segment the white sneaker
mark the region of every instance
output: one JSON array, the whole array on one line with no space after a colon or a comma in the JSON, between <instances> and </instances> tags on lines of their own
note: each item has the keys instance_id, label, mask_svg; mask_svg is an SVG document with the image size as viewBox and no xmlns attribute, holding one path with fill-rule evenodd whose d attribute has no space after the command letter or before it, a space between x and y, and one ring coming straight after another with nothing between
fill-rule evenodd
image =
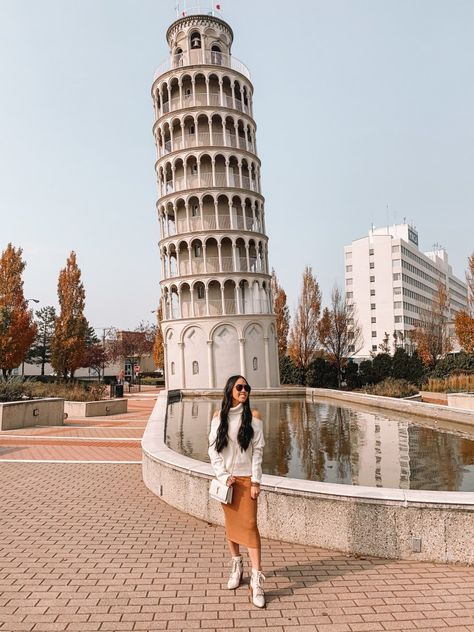
<instances>
[{"instance_id":1,"label":"white sneaker","mask_svg":"<svg viewBox=\"0 0 474 632\"><path fill-rule=\"evenodd\" d=\"M229 590L230 589L235 589L239 587L241 580L243 572L243 565L242 556L237 556L232 558L232 566L227 586Z\"/></svg>"},{"instance_id":2,"label":"white sneaker","mask_svg":"<svg viewBox=\"0 0 474 632\"><path fill-rule=\"evenodd\" d=\"M265 607L265 594L263 588L263 584L265 577L261 571L253 570L252 571L249 588L250 596L251 600L255 606L261 608Z\"/></svg>"}]
</instances>

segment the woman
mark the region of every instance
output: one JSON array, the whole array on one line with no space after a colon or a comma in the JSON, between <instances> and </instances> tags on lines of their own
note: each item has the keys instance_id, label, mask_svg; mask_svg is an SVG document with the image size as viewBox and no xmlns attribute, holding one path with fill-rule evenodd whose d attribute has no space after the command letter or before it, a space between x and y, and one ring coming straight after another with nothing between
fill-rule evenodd
<instances>
[{"instance_id":1,"label":"woman","mask_svg":"<svg viewBox=\"0 0 474 632\"><path fill-rule=\"evenodd\" d=\"M264 443L262 423L260 415L257 411L250 408L249 396L251 388L243 376L237 375L229 378L225 386L221 410L216 412L211 424L209 439L209 456L217 478L221 482L233 487L232 503L222 505L224 511L226 536L232 559L232 566L227 586L230 590L237 588L240 584L243 572L243 566L240 545L247 547L252 567L249 589L253 603L257 607L265 607L265 598L263 588L264 575L261 570L261 545L257 522L257 500L260 494L260 485L262 474L261 466Z\"/></svg>"}]
</instances>

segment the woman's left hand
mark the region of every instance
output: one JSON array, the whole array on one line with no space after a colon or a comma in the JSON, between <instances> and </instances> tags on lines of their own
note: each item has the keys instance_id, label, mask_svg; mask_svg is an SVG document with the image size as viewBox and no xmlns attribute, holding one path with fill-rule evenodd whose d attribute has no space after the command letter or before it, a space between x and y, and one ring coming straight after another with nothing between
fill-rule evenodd
<instances>
[{"instance_id":1,"label":"woman's left hand","mask_svg":"<svg viewBox=\"0 0 474 632\"><path fill-rule=\"evenodd\" d=\"M258 485L253 485L252 483L251 488L251 499L256 500L260 494L260 486Z\"/></svg>"}]
</instances>

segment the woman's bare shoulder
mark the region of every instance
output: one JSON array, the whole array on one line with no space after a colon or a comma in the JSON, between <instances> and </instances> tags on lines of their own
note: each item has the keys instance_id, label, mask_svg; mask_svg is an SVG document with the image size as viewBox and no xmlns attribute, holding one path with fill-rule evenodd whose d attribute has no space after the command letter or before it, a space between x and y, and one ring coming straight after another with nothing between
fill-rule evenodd
<instances>
[{"instance_id":1,"label":"woman's bare shoulder","mask_svg":"<svg viewBox=\"0 0 474 632\"><path fill-rule=\"evenodd\" d=\"M215 410L213 414L213 418L215 418L220 414L220 410Z\"/></svg>"},{"instance_id":2,"label":"woman's bare shoulder","mask_svg":"<svg viewBox=\"0 0 474 632\"><path fill-rule=\"evenodd\" d=\"M259 419L260 420L262 419L261 416L260 412L256 409L254 409L253 408L252 413L253 418Z\"/></svg>"}]
</instances>

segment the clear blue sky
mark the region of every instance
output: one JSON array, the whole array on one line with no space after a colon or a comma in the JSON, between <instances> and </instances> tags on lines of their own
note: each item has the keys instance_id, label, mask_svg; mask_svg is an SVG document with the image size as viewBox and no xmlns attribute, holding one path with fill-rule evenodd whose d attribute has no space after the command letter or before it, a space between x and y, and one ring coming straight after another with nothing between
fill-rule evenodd
<instances>
[{"instance_id":1,"label":"clear blue sky","mask_svg":"<svg viewBox=\"0 0 474 632\"><path fill-rule=\"evenodd\" d=\"M327 301L332 285L343 280L343 245L367 233L372 221L379 226L406 218L416 222L423 250L438 241L447 248L455 273L462 276L474 244L474 7L472 0L307 0L291 3L272 0L222 0L223 15L235 31L234 54L250 67L255 88L255 105L271 261L294 307L304 265L312 265ZM173 0L0 0L0 248L11 241L25 250L25 296L40 299L41 305L56 304L57 275L71 249L76 250L86 290L86 313L92 325L134 328L141 319L152 319L159 295L158 224L156 218L155 148L151 132L153 117L150 89L155 68L168 54L164 33L175 16Z\"/></svg>"}]
</instances>

